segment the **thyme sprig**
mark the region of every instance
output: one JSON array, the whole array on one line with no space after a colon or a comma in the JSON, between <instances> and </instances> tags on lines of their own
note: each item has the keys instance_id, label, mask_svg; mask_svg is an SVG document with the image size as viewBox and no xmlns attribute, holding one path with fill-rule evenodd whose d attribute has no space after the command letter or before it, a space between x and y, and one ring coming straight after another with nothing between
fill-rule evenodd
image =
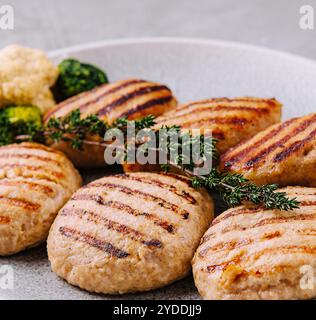
<instances>
[{"instance_id":1,"label":"thyme sprig","mask_svg":"<svg viewBox=\"0 0 316 320\"><path fill-rule=\"evenodd\" d=\"M219 157L216 148L216 140L202 135L193 137L190 133L181 133L179 126L163 127L167 133L173 130L178 139L174 140L167 136L160 136L160 142L166 139L163 150L159 144L152 147L148 141L138 142L137 147L144 153L149 152L150 148L167 153L167 163L161 166L164 171L168 171L173 167L180 170L189 177L194 188L204 187L211 191L217 191L225 202L231 207L247 202L251 202L269 209L292 210L299 207L299 203L295 198L291 199L283 192L276 191L278 186L274 184L259 186L246 179L241 175L227 172L220 172L215 166L207 175L194 175L193 170L203 163L196 163L192 157L198 153L199 158L203 160L211 156L214 165ZM123 131L126 137L128 125L130 121L124 118L120 118L110 125L100 119L95 114L82 118L79 110L74 110L68 116L60 118L51 118L47 123L39 127L34 124L21 121L13 123L8 119L0 114L0 145L4 145L17 142L30 141L46 144L63 141L69 142L73 149L82 149L85 144L108 146L103 140L105 133L110 129L118 129ZM155 124L153 115L134 121L136 134L140 130L150 128ZM183 149L190 148L194 150L195 145L199 145L199 149L188 157ZM88 139L95 135L101 139L95 140ZM156 136L162 131L155 131Z\"/></svg>"}]
</instances>

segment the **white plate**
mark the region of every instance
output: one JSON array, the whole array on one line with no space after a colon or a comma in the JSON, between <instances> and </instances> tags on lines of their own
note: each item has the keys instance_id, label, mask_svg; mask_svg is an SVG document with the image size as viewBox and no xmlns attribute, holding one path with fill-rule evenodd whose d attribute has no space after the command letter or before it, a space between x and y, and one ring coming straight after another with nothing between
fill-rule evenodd
<instances>
[{"instance_id":1,"label":"white plate","mask_svg":"<svg viewBox=\"0 0 316 320\"><path fill-rule=\"evenodd\" d=\"M132 77L137 77L164 83L170 87L181 102L200 99L225 96L230 97L248 95L263 97L275 97L284 104L283 111L283 119L306 114L316 111L316 62L288 54L240 44L209 40L177 39L159 39L124 40L100 42L54 51L49 54L56 62L68 56L74 57L87 62L93 63L102 68L106 71L111 81ZM113 297L98 295L93 295L71 286L59 279L50 270L46 255L45 246L10 257L0 258L0 265L9 264L13 266L15 274L15 286L13 290L0 290L0 299L108 299ZM114 297L124 299L199 299L191 277L169 286L152 292ZM89 175L89 179L104 173L97 172Z\"/></svg>"}]
</instances>

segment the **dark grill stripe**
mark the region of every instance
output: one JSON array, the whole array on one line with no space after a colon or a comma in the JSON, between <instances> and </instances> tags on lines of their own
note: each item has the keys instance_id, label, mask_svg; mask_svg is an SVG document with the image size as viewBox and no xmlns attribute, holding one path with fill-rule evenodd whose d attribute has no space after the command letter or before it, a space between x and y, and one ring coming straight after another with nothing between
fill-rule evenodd
<instances>
[{"instance_id":1,"label":"dark grill stripe","mask_svg":"<svg viewBox=\"0 0 316 320\"><path fill-rule=\"evenodd\" d=\"M219 140L223 140L225 139L225 135L224 132L218 129L214 130L212 130L212 137Z\"/></svg>"},{"instance_id":2,"label":"dark grill stripe","mask_svg":"<svg viewBox=\"0 0 316 320\"><path fill-rule=\"evenodd\" d=\"M222 230L222 234L230 232L239 230L243 231L267 225L282 223L285 223L293 221L297 221L314 220L316 219L316 214L295 214L295 215L283 217L277 217L264 219L250 226L244 227L237 225L233 225L226 228Z\"/></svg>"},{"instance_id":3,"label":"dark grill stripe","mask_svg":"<svg viewBox=\"0 0 316 320\"><path fill-rule=\"evenodd\" d=\"M188 107L204 104L215 103L232 103L241 102L241 103L245 102L258 103L265 103L271 106L275 106L279 103L274 99L270 99L254 98L236 98L230 99L225 97L223 98L217 98L201 100L186 104L185 106ZM181 107L174 109L177 111L182 110L184 106L179 106Z\"/></svg>"},{"instance_id":4,"label":"dark grill stripe","mask_svg":"<svg viewBox=\"0 0 316 320\"><path fill-rule=\"evenodd\" d=\"M174 233L175 229L175 227L167 221L161 219L153 214L148 213L137 210L127 205L117 201L107 201L102 203L102 205L103 205L123 211L135 216L143 216L149 220L153 221L155 225L161 227L170 233Z\"/></svg>"},{"instance_id":5,"label":"dark grill stripe","mask_svg":"<svg viewBox=\"0 0 316 320\"><path fill-rule=\"evenodd\" d=\"M29 211L34 211L38 210L41 206L39 204L23 199L15 197L13 198L4 196L0 196L0 202L3 202L11 206L13 206L20 207Z\"/></svg>"},{"instance_id":6,"label":"dark grill stripe","mask_svg":"<svg viewBox=\"0 0 316 320\"><path fill-rule=\"evenodd\" d=\"M301 235L312 236L316 236L316 229L308 228L304 228L306 229L301 229L296 231L297 233Z\"/></svg>"},{"instance_id":7,"label":"dark grill stripe","mask_svg":"<svg viewBox=\"0 0 316 320\"><path fill-rule=\"evenodd\" d=\"M255 241L252 239L240 239L242 240L224 242L220 242L212 246L209 246L199 252L199 257L203 258L204 257L211 251L215 252L226 251L230 250L229 251L246 246L251 244Z\"/></svg>"},{"instance_id":8,"label":"dark grill stripe","mask_svg":"<svg viewBox=\"0 0 316 320\"><path fill-rule=\"evenodd\" d=\"M28 154L24 153L22 154L18 153L12 154L14 153L3 153L1 154L0 155L0 159L31 159L38 160L46 162L50 162L53 163L59 167L61 167L61 163L58 161L49 157L42 156L34 154ZM17 150L22 150L18 148L17 148Z\"/></svg>"},{"instance_id":9,"label":"dark grill stripe","mask_svg":"<svg viewBox=\"0 0 316 320\"><path fill-rule=\"evenodd\" d=\"M284 150L276 155L273 160L274 162L278 162L282 161L296 152L301 148L305 146L305 144L314 140L316 136L316 129L315 129L305 138L303 140L297 141L292 144Z\"/></svg>"},{"instance_id":10,"label":"dark grill stripe","mask_svg":"<svg viewBox=\"0 0 316 320\"><path fill-rule=\"evenodd\" d=\"M23 143L19 145L15 144L13 144L1 147L0 150L10 150L18 148L20 150L27 149L24 151L27 151L31 149L42 150L48 153L51 153L55 155L59 153L55 150L45 146L41 144L35 143Z\"/></svg>"},{"instance_id":11,"label":"dark grill stripe","mask_svg":"<svg viewBox=\"0 0 316 320\"><path fill-rule=\"evenodd\" d=\"M271 130L268 132L257 141L249 146L242 149L238 152L236 154L229 152L225 153L222 157L222 162L224 163L226 168L231 168L236 163L243 160L251 151L256 149L261 146L260 145L279 134L280 133L286 128L292 124L296 119L291 119L279 125L275 128ZM236 146L235 149L243 145L245 143L243 142L242 142Z\"/></svg>"},{"instance_id":12,"label":"dark grill stripe","mask_svg":"<svg viewBox=\"0 0 316 320\"><path fill-rule=\"evenodd\" d=\"M256 207L252 208L246 208L248 209L242 208L236 209L223 216L219 216L219 217L213 220L212 225L215 225L219 223L232 217L234 217L238 215L255 214L256 213L265 211L266 209L262 207ZM316 205L316 201L300 201L300 207L314 206ZM291 196L291 194L287 194L290 196Z\"/></svg>"},{"instance_id":13,"label":"dark grill stripe","mask_svg":"<svg viewBox=\"0 0 316 320\"><path fill-rule=\"evenodd\" d=\"M48 120L50 117L55 116L55 112L56 113L64 107L74 103L79 100L100 90L102 92L104 91L102 90L110 84L103 84L101 85L96 87L91 90L83 92L67 99L66 100L61 102L58 104L53 108L44 114L44 122Z\"/></svg>"},{"instance_id":14,"label":"dark grill stripe","mask_svg":"<svg viewBox=\"0 0 316 320\"><path fill-rule=\"evenodd\" d=\"M126 88L132 85L137 84L143 83L147 83L146 81L137 79L134 79L127 81L118 86L116 86L113 88L105 92L100 96L91 101L80 106L81 113L82 112L84 112L90 104L96 103L102 99L109 96L109 95L117 92L122 89ZM102 109L99 110L99 111L100 112Z\"/></svg>"},{"instance_id":15,"label":"dark grill stripe","mask_svg":"<svg viewBox=\"0 0 316 320\"><path fill-rule=\"evenodd\" d=\"M74 105L74 107L70 110L78 109L78 107L83 114L91 104L97 103L101 99L103 99L109 95L117 92L122 89L134 84L144 83L147 81L136 79L132 79L115 86L108 90L103 91L103 88L110 86L107 84L95 88L90 91L85 92L85 95L82 94L77 96L77 99L75 99L75 101L69 101L67 100L58 105L54 112L55 113L59 110L68 105L68 103L72 105L76 100L79 100L83 97L96 91L100 90L100 92L102 92L92 99L78 105ZM49 114L45 116L45 120L49 118L52 114Z\"/></svg>"},{"instance_id":16,"label":"dark grill stripe","mask_svg":"<svg viewBox=\"0 0 316 320\"><path fill-rule=\"evenodd\" d=\"M116 247L110 243L96 238L93 236L87 233L78 231L68 227L61 227L60 226L59 231L62 235L75 241L79 241L89 245L95 248L105 252L109 254L111 257L122 258L129 256L129 253L126 252Z\"/></svg>"},{"instance_id":17,"label":"dark grill stripe","mask_svg":"<svg viewBox=\"0 0 316 320\"><path fill-rule=\"evenodd\" d=\"M50 117L55 116L55 115L58 111L64 107L74 103L79 100L91 94L108 86L108 83L106 83L94 88L91 90L83 92L65 100L59 103L53 108L49 110L44 114L44 118L43 119L45 123Z\"/></svg>"},{"instance_id":18,"label":"dark grill stripe","mask_svg":"<svg viewBox=\"0 0 316 320\"><path fill-rule=\"evenodd\" d=\"M150 200L156 203L160 206L171 211L181 215L184 219L188 219L189 215L189 212L180 208L176 205L169 202L153 195L137 190L132 189L121 185L110 183L91 183L84 187L86 188L97 187L105 187L109 189L119 190L119 191L124 193L128 195L136 195L144 199L145 200Z\"/></svg>"},{"instance_id":19,"label":"dark grill stripe","mask_svg":"<svg viewBox=\"0 0 316 320\"><path fill-rule=\"evenodd\" d=\"M11 218L6 216L0 216L0 224L9 224L11 222Z\"/></svg>"},{"instance_id":20,"label":"dark grill stripe","mask_svg":"<svg viewBox=\"0 0 316 320\"><path fill-rule=\"evenodd\" d=\"M71 200L92 200L96 202L96 203L100 205L105 206L119 210L123 212L125 212L134 216L143 216L154 223L156 225L164 229L168 232L170 233L174 233L175 229L173 225L166 221L161 219L155 215L137 210L127 205L117 201L106 201L101 197L96 195L82 194L77 194L72 197Z\"/></svg>"},{"instance_id":21,"label":"dark grill stripe","mask_svg":"<svg viewBox=\"0 0 316 320\"><path fill-rule=\"evenodd\" d=\"M161 120L158 119L156 122L159 123L166 121L170 122L171 121L179 119L181 120L184 116L185 117L192 114L191 113L197 114L198 113L206 113L208 118L211 116L213 111L246 111L250 113L254 113L257 115L270 113L270 109L266 108L242 106L228 106L222 105L210 106L206 106L194 109L186 108L179 109L180 112L186 109L189 109L184 112L180 114L174 113L174 116L171 116L170 118L162 116L164 118Z\"/></svg>"},{"instance_id":22,"label":"dark grill stripe","mask_svg":"<svg viewBox=\"0 0 316 320\"><path fill-rule=\"evenodd\" d=\"M239 265L246 262L250 260L250 259L257 260L261 257L267 254L281 254L292 253L290 254L300 253L313 255L316 254L316 246L305 246L285 245L287 246L274 247L270 248L266 248L259 251L249 255L239 256L231 260L223 262L218 264L207 266L206 271L211 273L224 270L230 265Z\"/></svg>"},{"instance_id":23,"label":"dark grill stripe","mask_svg":"<svg viewBox=\"0 0 316 320\"><path fill-rule=\"evenodd\" d=\"M153 185L159 187L163 189L166 189L186 200L190 203L194 204L198 201L188 193L183 190L183 191L178 190L174 185L171 185L160 181L156 179L147 178L143 177L139 177L128 174L119 174L114 176L117 178L122 179L127 181L130 180L137 181L146 184Z\"/></svg>"},{"instance_id":24,"label":"dark grill stripe","mask_svg":"<svg viewBox=\"0 0 316 320\"><path fill-rule=\"evenodd\" d=\"M303 196L316 195L316 188L301 188L303 189L297 188L287 187L287 189L291 192L287 193L292 196L296 196L299 195ZM282 191L281 189L280 191ZM307 189L309 190L306 190Z\"/></svg>"},{"instance_id":25,"label":"dark grill stripe","mask_svg":"<svg viewBox=\"0 0 316 320\"><path fill-rule=\"evenodd\" d=\"M159 240L153 239L146 239L146 237L143 233L136 230L125 225L98 215L93 212L82 209L64 208L61 212L61 216L76 216L81 219L85 219L89 222L92 222L98 225L101 225L105 227L109 230L113 230L119 233L121 233L133 240L140 242L145 245L152 248L157 247L161 248L162 244Z\"/></svg>"},{"instance_id":26,"label":"dark grill stripe","mask_svg":"<svg viewBox=\"0 0 316 320\"><path fill-rule=\"evenodd\" d=\"M186 128L191 127L195 125L199 125L203 126L211 124L224 124L231 125L242 126L252 121L250 119L235 117L214 117L214 118L190 121L186 122L183 122L181 126L182 128Z\"/></svg>"},{"instance_id":27,"label":"dark grill stripe","mask_svg":"<svg viewBox=\"0 0 316 320\"><path fill-rule=\"evenodd\" d=\"M0 168L4 169L7 168L21 168L26 169L31 171L35 171L38 173L46 175L46 174L50 174L55 177L59 179L64 178L64 174L61 172L52 171L47 169L47 167L39 166L34 166L22 164L14 164L10 163L12 164L0 164ZM24 176L24 171L23 174Z\"/></svg>"},{"instance_id":28,"label":"dark grill stripe","mask_svg":"<svg viewBox=\"0 0 316 320\"><path fill-rule=\"evenodd\" d=\"M31 190L37 190L42 192L47 195L51 195L55 193L53 189L50 187L42 184L29 181L21 180L9 180L4 179L0 180L0 185L5 186L10 186L14 187L22 185L24 185L28 186L28 189Z\"/></svg>"},{"instance_id":29,"label":"dark grill stripe","mask_svg":"<svg viewBox=\"0 0 316 320\"><path fill-rule=\"evenodd\" d=\"M158 105L163 105L170 102L173 98L171 95L151 100L148 101L135 107L135 108L128 110L127 111L120 114L119 117L128 117L133 114L155 106Z\"/></svg>"},{"instance_id":30,"label":"dark grill stripe","mask_svg":"<svg viewBox=\"0 0 316 320\"><path fill-rule=\"evenodd\" d=\"M254 208L248 207L250 208L239 208L235 209L224 215L221 215L217 217L217 218L213 220L212 225L215 225L231 217L233 217L242 214L252 214L263 211L265 209L262 207L252 207Z\"/></svg>"},{"instance_id":31,"label":"dark grill stripe","mask_svg":"<svg viewBox=\"0 0 316 320\"><path fill-rule=\"evenodd\" d=\"M160 172L159 174L173 178L176 180L180 180L182 182L186 183L187 185L188 186L192 188L191 181L190 179L184 176L175 174L176 173L168 172Z\"/></svg>"},{"instance_id":32,"label":"dark grill stripe","mask_svg":"<svg viewBox=\"0 0 316 320\"><path fill-rule=\"evenodd\" d=\"M254 156L249 160L248 160L244 166L244 169L248 169L252 168L257 165L272 152L283 145L292 138L304 131L312 124L316 121L316 114L301 123L291 132L282 138L266 148L262 150Z\"/></svg>"},{"instance_id":33,"label":"dark grill stripe","mask_svg":"<svg viewBox=\"0 0 316 320\"><path fill-rule=\"evenodd\" d=\"M162 85L150 85L152 86L147 86L136 89L133 91L125 94L100 109L99 108L98 115L101 116L107 114L115 108L122 105L128 101L133 99L133 98L141 96L146 95L153 92L165 90L170 91L166 86Z\"/></svg>"}]
</instances>

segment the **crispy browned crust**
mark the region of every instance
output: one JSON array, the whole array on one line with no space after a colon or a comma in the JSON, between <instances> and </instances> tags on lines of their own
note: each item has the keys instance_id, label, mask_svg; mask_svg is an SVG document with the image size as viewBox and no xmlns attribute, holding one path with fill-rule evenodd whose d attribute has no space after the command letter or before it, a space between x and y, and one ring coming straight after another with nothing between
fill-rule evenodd
<instances>
[{"instance_id":1,"label":"crispy browned crust","mask_svg":"<svg viewBox=\"0 0 316 320\"><path fill-rule=\"evenodd\" d=\"M108 176L90 183L76 192L60 212L52 227L48 241L48 254L54 271L69 282L90 291L108 293L120 293L149 290L169 283L185 276L190 268L190 262L200 238L210 222L213 214L213 204L210 196L203 189L198 191L191 187L188 179L174 174L138 173ZM89 263L85 264L86 258Z\"/></svg>"},{"instance_id":2,"label":"crispy browned crust","mask_svg":"<svg viewBox=\"0 0 316 320\"><path fill-rule=\"evenodd\" d=\"M290 198L296 197L301 203L300 208L293 211L266 210L257 206L247 205L229 209L213 220L212 225L203 237L193 260L193 271L196 284L203 298L208 299L302 299L316 297L316 288L309 290L302 288L300 282L302 275L300 269L304 264L316 269L315 257L316 253L316 188L288 187L280 190L287 193Z\"/></svg>"},{"instance_id":3,"label":"crispy browned crust","mask_svg":"<svg viewBox=\"0 0 316 320\"><path fill-rule=\"evenodd\" d=\"M217 144L217 148L220 153L226 152L229 148L236 145L242 141L251 137L256 133L280 121L281 113L281 105L276 99L265 99L249 97L231 98L217 98L193 102L179 106L173 110L166 113L156 119L157 124L155 128L159 128L164 125L177 125L181 127L183 131L189 131L193 134L198 134L193 129L199 129L201 134L208 134L212 131L212 136L218 140ZM125 172L149 171L160 171L160 165L155 165L123 164L123 168Z\"/></svg>"},{"instance_id":4,"label":"crispy browned crust","mask_svg":"<svg viewBox=\"0 0 316 320\"><path fill-rule=\"evenodd\" d=\"M129 79L100 86L64 101L45 114L44 121L46 122L52 117L60 117L68 114L75 109L79 109L83 116L94 114L111 124L117 119L123 117L130 119L134 119L141 118L150 114L158 116L165 112L174 108L178 104L170 89L164 85L139 79ZM105 165L104 156L104 148L86 144L83 151L73 150L68 143L62 142L51 146L62 151L69 157L76 166L82 168L101 167ZM99 139L92 136L91 140Z\"/></svg>"},{"instance_id":5,"label":"crispy browned crust","mask_svg":"<svg viewBox=\"0 0 316 320\"><path fill-rule=\"evenodd\" d=\"M81 184L81 180L80 176L68 159L60 152L42 145L34 143L23 143L0 147L0 255L6 255L15 253L31 246L33 246L46 239L51 224L58 211L65 202L69 199L71 195Z\"/></svg>"},{"instance_id":6,"label":"crispy browned crust","mask_svg":"<svg viewBox=\"0 0 316 320\"><path fill-rule=\"evenodd\" d=\"M243 142L222 155L221 160L220 168L227 171L242 173L248 178L260 184L267 183L276 183L282 185L297 185L316 186L316 175L315 171L316 161L316 113L299 118L291 119L283 123L272 126L264 131L259 133L250 140Z\"/></svg>"}]
</instances>

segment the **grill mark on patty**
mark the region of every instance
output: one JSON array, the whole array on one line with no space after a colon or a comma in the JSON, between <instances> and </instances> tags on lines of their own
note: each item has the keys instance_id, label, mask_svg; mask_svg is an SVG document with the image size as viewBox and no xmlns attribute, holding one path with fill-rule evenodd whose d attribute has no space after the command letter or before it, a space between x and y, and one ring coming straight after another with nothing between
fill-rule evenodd
<instances>
[{"instance_id":1,"label":"grill mark on patty","mask_svg":"<svg viewBox=\"0 0 316 320\"><path fill-rule=\"evenodd\" d=\"M60 179L64 178L64 174L62 172L58 172L49 170L45 167L41 166L36 166L21 164L15 163L17 164L12 163L14 164L0 164L0 168L2 169L11 168L21 168L33 171L41 171L41 174L46 173L48 173L57 178Z\"/></svg>"},{"instance_id":2,"label":"grill mark on patty","mask_svg":"<svg viewBox=\"0 0 316 320\"><path fill-rule=\"evenodd\" d=\"M155 248L156 247L161 248L162 244L159 240L155 239L146 239L146 235L141 232L123 224L117 222L101 216L93 212L84 209L64 208L61 212L61 216L76 216L83 220L84 219L89 222L92 222L98 225L101 225L105 227L109 230L113 230L126 236L135 241L137 241L151 248Z\"/></svg>"},{"instance_id":3,"label":"grill mark on patty","mask_svg":"<svg viewBox=\"0 0 316 320\"><path fill-rule=\"evenodd\" d=\"M100 91L109 85L108 83L106 84L102 84L88 91L83 92L67 99L59 103L53 108L47 112L45 113L43 121L46 122L50 117L55 116L55 112L56 113L65 106L72 104L81 99L91 94L96 92L96 91L100 90Z\"/></svg>"},{"instance_id":4,"label":"grill mark on patty","mask_svg":"<svg viewBox=\"0 0 316 320\"><path fill-rule=\"evenodd\" d=\"M206 255L209 251L213 251L217 252L231 250L245 246L253 243L255 241L252 239L240 239L242 240L224 242L220 242L212 246L208 246L208 247L204 249L199 252L199 256L202 258L206 256Z\"/></svg>"},{"instance_id":5,"label":"grill mark on patty","mask_svg":"<svg viewBox=\"0 0 316 320\"><path fill-rule=\"evenodd\" d=\"M101 116L107 114L114 109L124 104L128 101L140 96L146 95L154 92L159 91L166 90L170 92L170 91L166 86L162 85L152 85L150 86L145 86L134 90L134 91L126 93L115 100L109 103L98 110L98 115Z\"/></svg>"},{"instance_id":6,"label":"grill mark on patty","mask_svg":"<svg viewBox=\"0 0 316 320\"><path fill-rule=\"evenodd\" d=\"M194 204L197 202L195 198L185 191L184 190L180 191L173 185L168 184L160 181L156 179L154 179L143 177L139 177L135 176L125 173L126 174L121 174L115 175L115 179L116 178L122 179L127 181L130 180L137 181L146 184L153 185L159 187L163 189L166 189L186 200L190 203Z\"/></svg>"},{"instance_id":7,"label":"grill mark on patty","mask_svg":"<svg viewBox=\"0 0 316 320\"><path fill-rule=\"evenodd\" d=\"M271 106L277 106L278 102L273 98L269 99L255 98L254 97L250 98L236 98L230 99L226 97L225 97L220 98L206 99L203 100L192 102L185 105L188 107L202 104L213 103L219 103L223 102L224 103L232 103L239 102L243 103L244 102L261 103L265 103ZM175 111L182 110L183 106L179 106L181 107L175 109Z\"/></svg>"},{"instance_id":8,"label":"grill mark on patty","mask_svg":"<svg viewBox=\"0 0 316 320\"><path fill-rule=\"evenodd\" d=\"M305 146L305 144L309 142L314 140L316 136L316 129L315 129L305 138L303 140L297 141L293 143L288 147L274 157L273 162L280 162L282 161L293 154L298 151Z\"/></svg>"},{"instance_id":9,"label":"grill mark on patty","mask_svg":"<svg viewBox=\"0 0 316 320\"><path fill-rule=\"evenodd\" d=\"M208 119L196 120L185 122L181 125L181 128L186 128L190 127L194 125L199 125L218 124L225 124L229 125L242 126L252 121L249 119L239 117L235 116L237 117L216 117Z\"/></svg>"},{"instance_id":10,"label":"grill mark on patty","mask_svg":"<svg viewBox=\"0 0 316 320\"><path fill-rule=\"evenodd\" d=\"M316 236L316 229L310 228L306 228L298 230L296 232L301 235L314 236Z\"/></svg>"},{"instance_id":11,"label":"grill mark on patty","mask_svg":"<svg viewBox=\"0 0 316 320\"><path fill-rule=\"evenodd\" d=\"M107 97L111 94L118 92L120 90L128 87L135 84L145 83L149 84L146 81L137 79L133 79L131 80L126 82L119 85L120 86L115 86L115 87L105 92L100 96L93 100L80 106L80 109L83 113L87 108L88 106L94 103L96 103L102 98ZM103 111L101 110L105 107L101 107L98 111L98 112ZM104 115L108 113L109 112L107 112L98 115ZM124 97L125 95L121 96ZM119 99L115 100L116 101Z\"/></svg>"},{"instance_id":12,"label":"grill mark on patty","mask_svg":"<svg viewBox=\"0 0 316 320\"><path fill-rule=\"evenodd\" d=\"M215 111L248 111L251 115L251 113L260 114L266 114L270 112L270 109L266 108L255 107L245 106L227 106L223 105L211 106L205 105L204 107L200 107L195 109L190 109L190 106L177 110L176 111L173 116L170 117L170 118L162 116L164 118L160 120L157 120L157 124L166 121L170 121L178 119L181 119L186 116L191 114L191 112L194 112L194 114L199 113L206 112L204 113ZM177 111L182 112L180 111L184 111L185 110L186 112L177 115Z\"/></svg>"},{"instance_id":13,"label":"grill mark on patty","mask_svg":"<svg viewBox=\"0 0 316 320\"><path fill-rule=\"evenodd\" d=\"M153 107L157 105L163 105L170 102L173 98L171 94L167 96L150 100L142 104L138 105L132 109L126 111L120 114L119 117L127 117L134 113L142 111L149 108Z\"/></svg>"},{"instance_id":14,"label":"grill mark on patty","mask_svg":"<svg viewBox=\"0 0 316 320\"><path fill-rule=\"evenodd\" d=\"M143 192L139 190L135 190L118 184L110 183L91 183L87 185L83 188L100 187L105 187L109 189L116 190L117 190L128 195L130 195L134 196L135 194L145 200L150 200L156 203L160 206L171 211L181 215L184 219L188 219L189 217L189 212L180 208L179 207L179 206L171 203L159 197Z\"/></svg>"},{"instance_id":15,"label":"grill mark on patty","mask_svg":"<svg viewBox=\"0 0 316 320\"><path fill-rule=\"evenodd\" d=\"M127 205L117 201L106 201L100 196L96 195L82 194L77 194L79 195L75 195L70 199L73 200L92 200L96 202L97 204L105 206L116 209L134 216L143 216L147 219L151 221L156 225L162 228L168 232L173 234L175 230L175 227L167 221L161 219L153 214L152 214L135 209Z\"/></svg>"},{"instance_id":16,"label":"grill mark on patty","mask_svg":"<svg viewBox=\"0 0 316 320\"><path fill-rule=\"evenodd\" d=\"M223 140L225 139L225 135L224 132L218 129L214 130L212 130L212 137L219 140Z\"/></svg>"},{"instance_id":17,"label":"grill mark on patty","mask_svg":"<svg viewBox=\"0 0 316 320\"><path fill-rule=\"evenodd\" d=\"M55 193L53 189L50 187L42 184L29 181L21 180L9 180L4 179L0 180L0 185L5 186L11 186L15 187L20 185L24 185L28 186L28 189L31 190L37 190L42 192L47 195L51 195Z\"/></svg>"},{"instance_id":18,"label":"grill mark on patty","mask_svg":"<svg viewBox=\"0 0 316 320\"><path fill-rule=\"evenodd\" d=\"M260 145L269 140L280 133L289 126L297 119L291 119L287 121L286 121L267 133L254 143L242 149L235 154L230 155L230 152L227 153L223 155L222 160L224 164L225 168L232 168L235 163L240 162L253 150L257 149ZM235 149L242 146L244 143L243 141L235 146Z\"/></svg>"},{"instance_id":19,"label":"grill mark on patty","mask_svg":"<svg viewBox=\"0 0 316 320\"><path fill-rule=\"evenodd\" d=\"M209 251L218 252L230 250L229 251L239 248L247 246L254 243L263 242L267 240L270 240L281 236L282 235L280 231L276 231L274 232L264 233L263 235L256 239L250 239L252 238L246 239L235 240L224 242L220 242L212 246L209 246L199 252L199 256L202 258L206 256L207 255Z\"/></svg>"},{"instance_id":20,"label":"grill mark on patty","mask_svg":"<svg viewBox=\"0 0 316 320\"><path fill-rule=\"evenodd\" d=\"M84 243L102 251L108 253L111 257L115 257L120 259L129 256L129 253L116 247L112 244L109 242L98 239L95 237L85 232L81 232L77 230L67 227L60 227L59 230L60 234L75 241L83 242Z\"/></svg>"},{"instance_id":21,"label":"grill mark on patty","mask_svg":"<svg viewBox=\"0 0 316 320\"><path fill-rule=\"evenodd\" d=\"M308 119L307 119L301 123L289 133L285 135L285 136L259 152L249 160L247 161L243 167L244 169L248 170L258 165L265 158L272 152L283 145L287 142L292 138L296 136L300 133L304 131L316 121L316 113L315 115Z\"/></svg>"},{"instance_id":22,"label":"grill mark on patty","mask_svg":"<svg viewBox=\"0 0 316 320\"><path fill-rule=\"evenodd\" d=\"M233 217L242 214L251 214L259 212L265 209L262 207L250 207L246 209L244 208L235 209L228 213L223 216L220 216L213 220L212 225L215 225L231 217Z\"/></svg>"},{"instance_id":23,"label":"grill mark on patty","mask_svg":"<svg viewBox=\"0 0 316 320\"><path fill-rule=\"evenodd\" d=\"M185 183L186 183L186 185L192 188L191 181L190 179L184 176L178 175L174 173L170 172L160 172L159 174L169 177L176 179L174 180L178 180Z\"/></svg>"},{"instance_id":24,"label":"grill mark on patty","mask_svg":"<svg viewBox=\"0 0 316 320\"><path fill-rule=\"evenodd\" d=\"M244 227L238 225L234 225L224 228L221 233L222 234L238 230L243 231L263 226L268 225L281 223L285 223L293 221L297 221L314 220L316 219L316 214L295 214L297 215L282 217L276 217L264 219L250 226Z\"/></svg>"},{"instance_id":25,"label":"grill mark on patty","mask_svg":"<svg viewBox=\"0 0 316 320\"><path fill-rule=\"evenodd\" d=\"M242 208L236 209L221 217L221 216L213 220L212 225L215 225L229 218L239 215L253 214L266 210L264 207L255 207L251 208L252 207L245 209L246 208ZM316 201L300 201L300 207L316 206ZM288 196L291 196L291 194L288 194Z\"/></svg>"},{"instance_id":26,"label":"grill mark on patty","mask_svg":"<svg viewBox=\"0 0 316 320\"><path fill-rule=\"evenodd\" d=\"M285 246L266 248L248 255L238 255L233 259L217 264L207 266L205 271L211 273L224 270L230 265L240 265L241 263L245 263L251 259L256 260L265 255L270 253L273 254L278 254L283 253L281 254L292 253L292 254L299 253L309 254L313 255L316 254L316 246L303 246L289 245L285 245Z\"/></svg>"},{"instance_id":27,"label":"grill mark on patty","mask_svg":"<svg viewBox=\"0 0 316 320\"><path fill-rule=\"evenodd\" d=\"M29 211L34 211L38 210L41 206L39 204L20 198L15 197L13 198L5 196L0 196L0 202L3 202L11 206L13 206L20 207Z\"/></svg>"},{"instance_id":28,"label":"grill mark on patty","mask_svg":"<svg viewBox=\"0 0 316 320\"><path fill-rule=\"evenodd\" d=\"M106 97L111 94L118 92L118 91L127 87L134 84L145 83L146 81L138 79L132 79L117 85L108 90L104 90L104 92L102 89L109 86L109 84L102 85L95 88L90 91L85 92L85 95L77 95L78 99L74 101L66 101L57 106L53 113L55 113L61 109L69 104L73 104L77 100L79 100L87 95L94 93L100 89L100 93L92 99L78 105L74 105L74 107L70 110L79 109L83 114L88 107L94 103L96 103L101 99ZM52 116L49 113L45 118L45 120Z\"/></svg>"},{"instance_id":29,"label":"grill mark on patty","mask_svg":"<svg viewBox=\"0 0 316 320\"><path fill-rule=\"evenodd\" d=\"M7 159L11 158L16 159L28 159L33 158L36 160L37 160L54 163L55 164L59 167L61 167L61 163L58 161L49 157L42 156L33 154L25 154L27 153L19 154L20 153L14 154L13 154L4 153L0 154L0 159ZM19 149L17 148L17 150L21 150Z\"/></svg>"},{"instance_id":30,"label":"grill mark on patty","mask_svg":"<svg viewBox=\"0 0 316 320\"><path fill-rule=\"evenodd\" d=\"M15 144L4 146L1 147L1 150L9 150L18 148L19 150L27 149L31 149L42 150L48 153L51 153L55 155L60 153L59 152L50 148L47 147L41 144L35 143L23 143L19 145ZM24 150L26 151L28 150Z\"/></svg>"},{"instance_id":31,"label":"grill mark on patty","mask_svg":"<svg viewBox=\"0 0 316 320\"><path fill-rule=\"evenodd\" d=\"M301 188L304 189L309 189L307 190L301 190L297 188L292 187L288 187L286 188L290 191L289 195L293 196L298 195L307 196L312 195L316 195L316 189L312 188ZM281 189L280 191L282 191ZM313 190L315 191L312 191Z\"/></svg>"},{"instance_id":32,"label":"grill mark on patty","mask_svg":"<svg viewBox=\"0 0 316 320\"><path fill-rule=\"evenodd\" d=\"M11 222L11 218L6 216L0 216L0 224L9 224Z\"/></svg>"}]
</instances>

